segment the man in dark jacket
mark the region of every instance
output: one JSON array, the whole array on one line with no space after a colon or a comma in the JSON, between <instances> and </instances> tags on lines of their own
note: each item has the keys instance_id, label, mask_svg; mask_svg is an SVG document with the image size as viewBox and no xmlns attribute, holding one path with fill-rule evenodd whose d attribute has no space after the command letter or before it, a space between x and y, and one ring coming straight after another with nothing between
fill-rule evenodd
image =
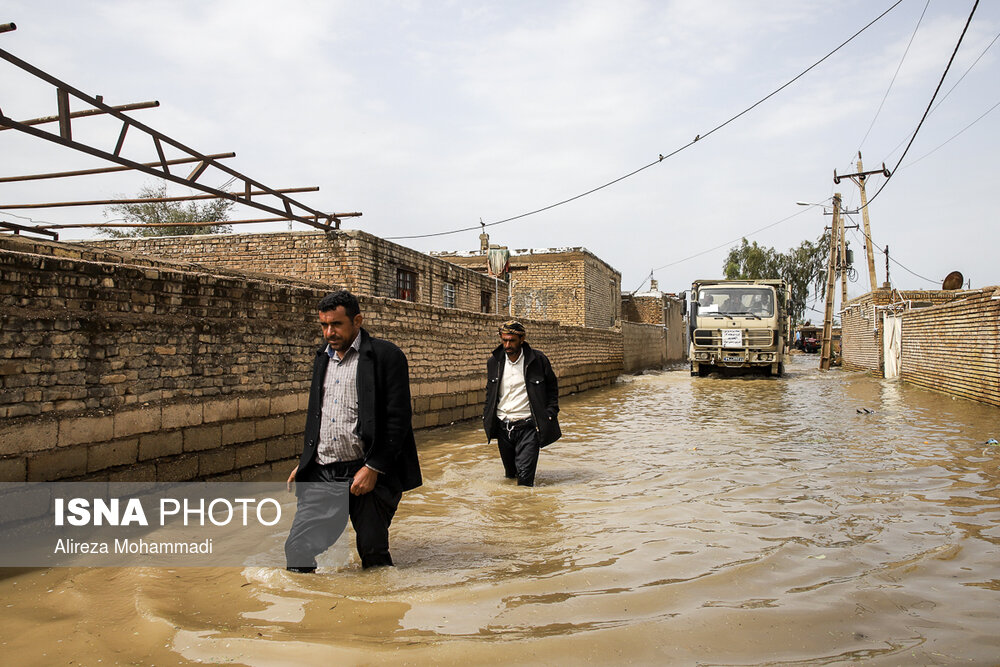
<instances>
[{"instance_id":1,"label":"man in dark jacket","mask_svg":"<svg viewBox=\"0 0 1000 667\"><path fill-rule=\"evenodd\" d=\"M388 546L388 529L403 492L420 486L422 481L412 427L408 367L404 353L391 342L371 337L361 326L363 318L357 299L345 290L325 296L318 305L320 323L325 342L317 351L314 363L302 455L288 482L319 483L349 482L348 511L356 536L356 543L363 567L393 565ZM304 484L298 490L298 508L285 547L288 569L301 572L315 571L315 556L333 545L343 528L342 511L327 493L325 502L300 491L302 487L324 486Z\"/></svg>"},{"instance_id":2,"label":"man in dark jacket","mask_svg":"<svg viewBox=\"0 0 1000 667\"><path fill-rule=\"evenodd\" d=\"M519 321L510 320L499 327L501 345L496 348L487 362L487 382L484 415L484 427L488 439L497 438L499 452L507 478L517 479L518 485L533 486L540 448L556 441L561 435L557 417L559 409L557 379L546 356L525 342L525 328Z\"/></svg>"}]
</instances>

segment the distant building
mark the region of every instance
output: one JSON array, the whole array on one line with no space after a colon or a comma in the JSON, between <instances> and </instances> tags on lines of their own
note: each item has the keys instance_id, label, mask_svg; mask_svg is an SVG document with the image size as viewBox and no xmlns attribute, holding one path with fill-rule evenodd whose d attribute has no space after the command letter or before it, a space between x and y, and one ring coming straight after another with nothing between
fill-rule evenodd
<instances>
[{"instance_id":1,"label":"distant building","mask_svg":"<svg viewBox=\"0 0 1000 667\"><path fill-rule=\"evenodd\" d=\"M326 283L331 288L345 288L356 294L391 298L423 304L483 313L507 312L508 291L506 283L358 230L340 230L328 234L323 232L288 232L133 238L82 242L89 246L122 251L142 256L176 260L252 273L286 276Z\"/></svg>"},{"instance_id":2,"label":"distant building","mask_svg":"<svg viewBox=\"0 0 1000 667\"><path fill-rule=\"evenodd\" d=\"M683 296L659 291L656 279L651 281L650 290L646 292L621 294L623 320L630 322L659 325L664 327L666 342L666 361L676 361L686 358L687 348L686 321L685 314L686 300Z\"/></svg>"},{"instance_id":3,"label":"distant building","mask_svg":"<svg viewBox=\"0 0 1000 667\"><path fill-rule=\"evenodd\" d=\"M515 317L555 320L564 325L598 328L615 328L622 317L620 294L621 274L586 248L520 249L511 252L509 267L510 294L509 313ZM433 256L463 267L487 273L487 239L483 239L483 246L480 251L463 253L435 252Z\"/></svg>"}]
</instances>

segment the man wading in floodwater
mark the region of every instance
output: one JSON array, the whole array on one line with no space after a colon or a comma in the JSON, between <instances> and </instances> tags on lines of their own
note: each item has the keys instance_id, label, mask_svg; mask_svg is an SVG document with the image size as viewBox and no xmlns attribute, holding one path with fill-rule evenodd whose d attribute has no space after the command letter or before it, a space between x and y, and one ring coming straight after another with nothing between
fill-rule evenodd
<instances>
[{"instance_id":1,"label":"man wading in floodwater","mask_svg":"<svg viewBox=\"0 0 1000 667\"><path fill-rule=\"evenodd\" d=\"M533 486L540 448L556 441L561 435L557 414L559 410L557 380L546 356L525 342L525 328L519 321L511 320L500 326L499 331L501 342L487 362L487 382L484 415L484 426L488 440L496 438L506 477L517 480L518 485Z\"/></svg>"},{"instance_id":2,"label":"man wading in floodwater","mask_svg":"<svg viewBox=\"0 0 1000 667\"><path fill-rule=\"evenodd\" d=\"M349 483L348 513L356 534L356 544L363 568L393 565L389 550L389 527L403 492L418 487L422 482L411 421L411 406L407 360L403 352L391 342L371 337L363 328L358 299L344 290L326 296L318 303L319 321L325 342L316 352L311 385L301 461L288 478L288 482ZM315 556L329 548L336 540L344 526L336 520L344 515L333 494L315 493L315 483L305 493L299 493L296 514L285 547L289 571L312 572L316 566Z\"/></svg>"}]
</instances>

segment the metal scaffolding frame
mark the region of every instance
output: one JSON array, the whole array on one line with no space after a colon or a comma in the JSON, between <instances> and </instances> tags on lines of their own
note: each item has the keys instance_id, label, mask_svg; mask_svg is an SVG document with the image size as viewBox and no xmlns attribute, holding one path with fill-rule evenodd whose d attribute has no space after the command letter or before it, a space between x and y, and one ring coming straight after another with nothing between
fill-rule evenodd
<instances>
[{"instance_id":1,"label":"metal scaffolding frame","mask_svg":"<svg viewBox=\"0 0 1000 667\"><path fill-rule=\"evenodd\" d=\"M269 213L276 217L229 221L168 224L164 226L194 226L218 224L246 224L277 221L296 221L327 232L340 228L341 217L361 217L361 213L325 213L293 199L288 193L318 191L319 187L274 189L223 164L220 160L233 157L235 153L203 154L125 114L126 111L158 107L160 102L145 102L116 106L105 104L102 96L91 96L0 48L0 58L55 88L58 113L54 116L18 121L6 116L0 107L0 131L13 130L102 159L118 166L93 169L1 177L0 183L16 182L128 171L140 172L206 193L197 196L18 204L0 203L0 210L13 209L182 201L202 199L225 199ZM72 119L107 114L123 123L113 150L75 140L72 134ZM46 235L58 240L58 234L53 229L92 227L141 227L162 225L99 223L24 225L0 220L0 229ZM121 153L129 130L148 138L156 152L156 161L139 162L123 157ZM229 183L238 183L237 192L228 192L197 181L210 168L214 168L229 176ZM169 167L194 163L194 168L185 176L172 173ZM70 111L70 98L75 98L92 107L86 110ZM58 134L37 127L49 123L59 123ZM180 152L184 157L167 159L165 148ZM0 24L0 33L16 29L14 23Z\"/></svg>"}]
</instances>

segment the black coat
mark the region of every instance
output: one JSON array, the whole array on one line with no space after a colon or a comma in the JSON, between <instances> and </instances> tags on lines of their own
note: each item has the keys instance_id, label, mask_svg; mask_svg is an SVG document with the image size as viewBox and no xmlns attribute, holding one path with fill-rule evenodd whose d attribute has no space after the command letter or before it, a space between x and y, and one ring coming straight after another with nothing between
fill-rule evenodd
<instances>
[{"instance_id":1,"label":"black coat","mask_svg":"<svg viewBox=\"0 0 1000 667\"><path fill-rule=\"evenodd\" d=\"M372 337L362 327L357 373L358 415L358 435L362 439L365 463L382 472L379 479L392 487L404 491L421 486L422 480L411 422L412 414L407 360L403 352L393 343ZM329 359L325 343L316 351L304 438L304 444L297 475L298 480L309 466L315 465L320 429L324 385Z\"/></svg>"},{"instance_id":2,"label":"black coat","mask_svg":"<svg viewBox=\"0 0 1000 667\"><path fill-rule=\"evenodd\" d=\"M532 416L539 435L540 446L544 447L561 438L561 433L557 416L559 410L557 380L549 361L542 352L532 349L528 343L522 343L521 353L524 357L524 371L526 387ZM487 362L487 374L486 397L483 420L484 426L488 440L498 436L503 427L496 414L499 398L500 388L506 356L504 348L501 344L493 352Z\"/></svg>"}]
</instances>

